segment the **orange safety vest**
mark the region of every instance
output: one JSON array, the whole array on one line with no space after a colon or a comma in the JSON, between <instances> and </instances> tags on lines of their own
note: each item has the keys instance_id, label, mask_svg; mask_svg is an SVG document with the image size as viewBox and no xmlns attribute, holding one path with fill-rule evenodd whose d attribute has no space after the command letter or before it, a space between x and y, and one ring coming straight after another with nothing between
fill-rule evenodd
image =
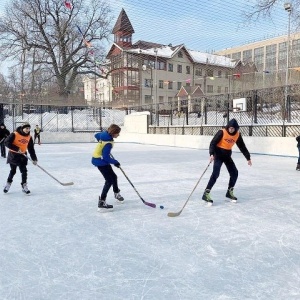
<instances>
[{"instance_id":1,"label":"orange safety vest","mask_svg":"<svg viewBox=\"0 0 300 300\"><path fill-rule=\"evenodd\" d=\"M29 141L31 137L30 135L26 136L24 136L18 133L19 132L14 132L15 136L15 138L12 144L18 147L23 152L21 153L25 153L27 149ZM11 151L15 152L16 151L10 150Z\"/></svg>"},{"instance_id":2,"label":"orange safety vest","mask_svg":"<svg viewBox=\"0 0 300 300\"><path fill-rule=\"evenodd\" d=\"M231 150L234 145L236 142L240 134L238 130L233 136L228 133L226 129L222 129L223 133L223 136L221 140L217 145L220 148L228 150Z\"/></svg>"}]
</instances>

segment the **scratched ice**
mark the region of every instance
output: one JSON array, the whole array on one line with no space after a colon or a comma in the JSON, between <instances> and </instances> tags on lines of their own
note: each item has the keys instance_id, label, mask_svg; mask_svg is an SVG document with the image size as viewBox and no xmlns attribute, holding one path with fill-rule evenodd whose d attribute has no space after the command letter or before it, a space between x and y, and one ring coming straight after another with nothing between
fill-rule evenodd
<instances>
[{"instance_id":1,"label":"scratched ice","mask_svg":"<svg viewBox=\"0 0 300 300\"><path fill-rule=\"evenodd\" d=\"M129 299L173 299L244 299L300 299L300 229L299 172L295 171L296 158L252 155L253 166L249 168L244 157L239 153L232 154L239 170L239 178L235 191L239 203L233 204L224 202L228 179L226 168L222 169L221 175L211 194L215 205L210 208L203 206L200 199L211 172L209 168L181 215L175 218L167 217L167 213L179 211L208 163L208 151L135 144L116 143L113 152L137 190L146 201L164 205L165 209L153 208L144 205L132 187L120 171L116 169L122 194L125 198L124 205L116 205L112 213L97 213L97 199L104 181L98 170L90 164L90 157L95 145L91 144L61 144L36 146L39 164L62 182L74 181L74 186L63 187L38 168L29 163L29 173L28 186L32 193L29 197L21 193L20 174L18 170L9 193L0 195L0 299L60 300ZM0 180L2 186L5 182L10 168L1 158L0 163ZM111 190L107 202L115 204Z\"/></svg>"}]
</instances>

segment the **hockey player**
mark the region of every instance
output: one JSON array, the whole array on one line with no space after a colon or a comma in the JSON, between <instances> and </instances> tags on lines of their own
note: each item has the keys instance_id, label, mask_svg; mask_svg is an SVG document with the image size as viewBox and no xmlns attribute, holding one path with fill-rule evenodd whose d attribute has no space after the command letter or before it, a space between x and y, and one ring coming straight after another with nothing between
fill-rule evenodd
<instances>
[{"instance_id":1,"label":"hockey player","mask_svg":"<svg viewBox=\"0 0 300 300\"><path fill-rule=\"evenodd\" d=\"M1 156L4 158L6 158L6 151L4 141L7 136L9 136L10 132L7 129L4 123L1 123L0 126L0 139L1 147L0 145L1 149Z\"/></svg>"},{"instance_id":2,"label":"hockey player","mask_svg":"<svg viewBox=\"0 0 300 300\"><path fill-rule=\"evenodd\" d=\"M39 145L41 144L40 139L40 134L42 130L41 129L37 124L34 130L34 145L37 138L38 139L38 143Z\"/></svg>"},{"instance_id":3,"label":"hockey player","mask_svg":"<svg viewBox=\"0 0 300 300\"><path fill-rule=\"evenodd\" d=\"M120 194L120 190L118 186L117 177L112 168L111 165L112 164L117 167L120 167L120 163L116 160L111 157L111 152L114 142L114 138L118 137L121 130L119 126L115 124L111 124L106 131L95 134L95 138L97 139L98 143L93 153L92 164L97 167L105 179L105 183L103 187L101 195L98 202L98 211L109 211L113 209L113 205L106 204L106 200L109 189L113 186L113 191L115 197L119 203L123 203L124 199Z\"/></svg>"},{"instance_id":4,"label":"hockey player","mask_svg":"<svg viewBox=\"0 0 300 300\"><path fill-rule=\"evenodd\" d=\"M22 191L26 194L30 194L27 184L27 167L28 158L26 157L27 149L29 153L34 165L38 164L37 163L37 157L34 148L34 144L32 138L30 134L30 124L27 123L18 127L15 132L11 133L5 140L5 145L9 150L8 152L7 163L10 164L10 172L8 177L7 182L4 188L4 193L7 193L9 190L13 181L13 178L16 172L18 166L21 173L21 180Z\"/></svg>"},{"instance_id":5,"label":"hockey player","mask_svg":"<svg viewBox=\"0 0 300 300\"><path fill-rule=\"evenodd\" d=\"M247 160L250 167L252 164L250 157L250 154L245 145L242 137L239 131L239 127L238 123L235 119L231 119L227 125L224 129L218 131L211 141L209 149L210 159L211 162L214 161L213 167L213 171L203 195L202 200L212 204L213 200L211 199L210 192L216 181L219 176L221 167L224 162L230 176L228 187L226 194L227 198L231 199L232 202L236 202L237 198L234 196L233 191L235 185L238 177L238 171L231 157L232 153L232 147L236 144Z\"/></svg>"},{"instance_id":6,"label":"hockey player","mask_svg":"<svg viewBox=\"0 0 300 300\"><path fill-rule=\"evenodd\" d=\"M296 137L297 143L298 152L299 152L297 165L296 168L297 171L300 171L300 135Z\"/></svg>"}]
</instances>

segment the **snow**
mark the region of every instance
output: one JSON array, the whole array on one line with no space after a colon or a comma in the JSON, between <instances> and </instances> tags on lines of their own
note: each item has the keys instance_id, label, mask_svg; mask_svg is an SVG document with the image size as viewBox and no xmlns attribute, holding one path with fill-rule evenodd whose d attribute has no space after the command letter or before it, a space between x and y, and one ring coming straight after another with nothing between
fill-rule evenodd
<instances>
[{"instance_id":1,"label":"snow","mask_svg":"<svg viewBox=\"0 0 300 300\"><path fill-rule=\"evenodd\" d=\"M300 299L299 188L299 172L295 171L297 161L295 157L252 155L253 166L249 167L244 157L238 151L232 155L240 172L235 191L239 203L235 204L224 202L228 179L226 168L222 168L221 174L211 194L215 205L209 208L202 204L201 197L212 170L210 166L179 218L169 218L167 212L179 212L208 163L208 150L201 150L115 142L113 153L141 196L147 201L158 204L156 209L144 205L121 171L115 168L125 203L117 205L113 198L113 191L109 192L108 203L114 204L114 211L109 213L97 213L97 200L103 185L103 179L97 169L91 165L90 160L95 144L43 144L36 147L39 164L52 175L63 182L75 181L73 186L62 186L30 162L28 184L32 193L29 197L21 192L20 175L18 170L10 191L0 196L0 299L36 299L40 300L77 299L93 300L98 299L156 299L217 299ZM4 160L0 159L0 182L5 183L9 170Z\"/></svg>"}]
</instances>

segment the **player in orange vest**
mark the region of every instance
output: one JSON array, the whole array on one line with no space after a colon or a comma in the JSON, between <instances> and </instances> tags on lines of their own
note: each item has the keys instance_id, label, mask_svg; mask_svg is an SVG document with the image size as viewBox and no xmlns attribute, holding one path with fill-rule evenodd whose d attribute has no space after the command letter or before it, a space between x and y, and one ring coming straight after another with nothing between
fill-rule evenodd
<instances>
[{"instance_id":1,"label":"player in orange vest","mask_svg":"<svg viewBox=\"0 0 300 300\"><path fill-rule=\"evenodd\" d=\"M229 173L230 177L226 197L232 200L232 202L236 202L237 198L234 196L233 191L235 185L238 177L238 171L232 158L232 147L236 144L247 160L250 167L252 164L249 151L246 147L240 132L238 123L235 119L231 119L228 123L226 127L218 131L212 140L209 147L210 161L214 161L213 168L213 172L208 183L203 195L202 199L210 204L214 203L210 196L210 192L212 188L217 180L219 176L222 165L224 163Z\"/></svg>"},{"instance_id":2,"label":"player in orange vest","mask_svg":"<svg viewBox=\"0 0 300 300\"><path fill-rule=\"evenodd\" d=\"M5 145L9 150L7 158L7 163L10 164L10 172L8 177L7 182L4 188L4 193L8 192L13 181L13 178L16 173L17 166L21 172L22 182L21 180L22 191L26 194L30 194L27 184L27 165L28 159L26 156L28 151L32 160L35 165L37 164L37 157L35 152L33 140L30 134L30 124L27 123L18 127L15 132L11 133L5 140Z\"/></svg>"}]
</instances>

